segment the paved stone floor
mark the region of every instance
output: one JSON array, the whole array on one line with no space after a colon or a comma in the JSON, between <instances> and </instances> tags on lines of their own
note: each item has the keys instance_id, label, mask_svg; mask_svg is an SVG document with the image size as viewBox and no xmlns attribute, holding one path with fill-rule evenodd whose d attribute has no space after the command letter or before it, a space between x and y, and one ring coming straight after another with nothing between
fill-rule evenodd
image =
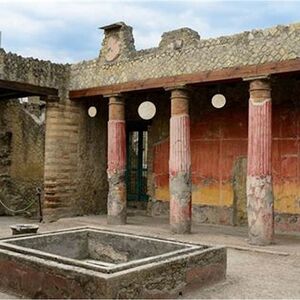
<instances>
[{"instance_id":1,"label":"paved stone floor","mask_svg":"<svg viewBox=\"0 0 300 300\"><path fill-rule=\"evenodd\" d=\"M49 223L40 225L40 232L51 230L82 226L87 225L115 230L168 238L196 243L220 245L224 245L228 247L228 261L227 280L200 290L192 290L183 295L183 298L269 298L287 298L300 299L300 235L276 235L275 245L260 247L249 246L247 243L247 233L246 228L241 228L226 226L198 225L193 225L193 233L190 235L170 235L168 227L168 219L161 217L154 218L143 215L131 215L128 219L128 225L124 226L107 226L105 216L88 216L62 219L57 222ZM9 225L19 223L34 223L36 222L14 217L0 217L0 237L5 237L11 234ZM11 298L15 297L0 292L0 299Z\"/></svg>"}]
</instances>

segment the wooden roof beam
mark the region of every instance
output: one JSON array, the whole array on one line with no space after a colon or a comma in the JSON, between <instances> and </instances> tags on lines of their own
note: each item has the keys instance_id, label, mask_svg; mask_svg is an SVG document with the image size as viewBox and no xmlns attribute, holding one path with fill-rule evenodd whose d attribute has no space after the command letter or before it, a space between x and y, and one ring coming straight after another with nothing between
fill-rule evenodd
<instances>
[{"instance_id":1,"label":"wooden roof beam","mask_svg":"<svg viewBox=\"0 0 300 300\"><path fill-rule=\"evenodd\" d=\"M40 96L46 96L50 95L53 96L58 96L58 90L54 88L43 87L26 83L17 82L13 81L0 80L0 88L22 93L27 93L31 95Z\"/></svg>"}]
</instances>

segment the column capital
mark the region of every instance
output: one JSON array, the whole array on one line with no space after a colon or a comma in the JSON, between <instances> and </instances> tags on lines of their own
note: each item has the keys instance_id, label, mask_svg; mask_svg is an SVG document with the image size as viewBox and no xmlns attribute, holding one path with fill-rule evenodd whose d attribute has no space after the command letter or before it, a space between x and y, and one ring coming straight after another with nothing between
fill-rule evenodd
<instances>
[{"instance_id":1,"label":"column capital","mask_svg":"<svg viewBox=\"0 0 300 300\"><path fill-rule=\"evenodd\" d=\"M188 91L189 89L190 88L186 86L188 85L183 84L182 85L178 85L166 87L164 87L165 91L171 91L171 92L175 90L179 90Z\"/></svg>"},{"instance_id":2,"label":"column capital","mask_svg":"<svg viewBox=\"0 0 300 300\"><path fill-rule=\"evenodd\" d=\"M189 100L188 91L187 87L185 85L181 85L179 86L175 86L169 89L170 92L171 90L171 98L170 96L171 102L171 116L186 114L189 114L189 103L188 105Z\"/></svg>"},{"instance_id":3,"label":"column capital","mask_svg":"<svg viewBox=\"0 0 300 300\"><path fill-rule=\"evenodd\" d=\"M123 95L120 93L110 93L112 94L107 94L103 95L103 98L123 98Z\"/></svg>"},{"instance_id":4,"label":"column capital","mask_svg":"<svg viewBox=\"0 0 300 300\"><path fill-rule=\"evenodd\" d=\"M259 104L263 103L267 101L271 101L271 82L270 80L265 78L260 78L262 79L254 79L251 81L249 83L250 103L251 102L254 104Z\"/></svg>"},{"instance_id":5,"label":"column capital","mask_svg":"<svg viewBox=\"0 0 300 300\"><path fill-rule=\"evenodd\" d=\"M261 75L253 76L245 77L244 76L243 81L248 81L263 80L270 80L271 77L270 74L266 74L265 75Z\"/></svg>"},{"instance_id":6,"label":"column capital","mask_svg":"<svg viewBox=\"0 0 300 300\"><path fill-rule=\"evenodd\" d=\"M112 94L108 96L109 102L108 104L109 108L109 120L125 120L125 103L124 98L120 95L122 94Z\"/></svg>"}]
</instances>

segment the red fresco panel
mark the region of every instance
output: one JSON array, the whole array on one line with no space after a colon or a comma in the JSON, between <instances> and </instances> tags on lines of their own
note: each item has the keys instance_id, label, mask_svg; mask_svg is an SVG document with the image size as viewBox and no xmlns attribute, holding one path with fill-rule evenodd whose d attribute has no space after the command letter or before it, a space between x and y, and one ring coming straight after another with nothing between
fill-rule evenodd
<instances>
[{"instance_id":1,"label":"red fresco panel","mask_svg":"<svg viewBox=\"0 0 300 300\"><path fill-rule=\"evenodd\" d=\"M294 139L297 135L297 116L296 111L291 110L291 108L281 108L277 120L277 115L275 115L273 119L275 123L279 122L280 126L280 137L284 137L285 138L290 137L294 137Z\"/></svg>"},{"instance_id":2,"label":"red fresco panel","mask_svg":"<svg viewBox=\"0 0 300 300\"><path fill-rule=\"evenodd\" d=\"M280 117L280 110L276 109L273 105L272 110L272 137L275 138L279 138L280 136L280 130L281 126Z\"/></svg>"},{"instance_id":3,"label":"red fresco panel","mask_svg":"<svg viewBox=\"0 0 300 300\"><path fill-rule=\"evenodd\" d=\"M298 157L297 156L295 157L282 157L281 162L281 176L286 178L297 178L298 161Z\"/></svg>"},{"instance_id":4,"label":"red fresco panel","mask_svg":"<svg viewBox=\"0 0 300 300\"><path fill-rule=\"evenodd\" d=\"M153 170L154 174L168 174L169 172L169 165L168 167L169 161L169 140L167 140L154 146L153 151Z\"/></svg>"},{"instance_id":5,"label":"red fresco panel","mask_svg":"<svg viewBox=\"0 0 300 300\"><path fill-rule=\"evenodd\" d=\"M297 140L293 139L294 140L281 140L279 141L280 145L279 149L280 151L279 155L280 165L281 163L280 176L283 177L290 178L297 177L298 175L298 166L299 162L298 149L299 144Z\"/></svg>"},{"instance_id":6,"label":"red fresco panel","mask_svg":"<svg viewBox=\"0 0 300 300\"><path fill-rule=\"evenodd\" d=\"M243 111L240 113L230 110L219 113L209 113L201 117L201 122L193 122L191 128L192 175L193 180L193 184L199 185L207 180L214 181L216 184L221 178L225 181L231 179L234 162L238 157L247 155L247 119L247 112ZM297 133L300 135L300 113L296 110L294 111L290 108L275 108L273 110L273 128L272 161L273 179L275 184L283 186L286 181L296 180L300 183L299 173L300 163L299 157L300 149ZM168 186L169 139L163 142L154 146L154 150L153 164L156 183L160 186ZM223 134L222 141L219 133Z\"/></svg>"},{"instance_id":7,"label":"red fresco panel","mask_svg":"<svg viewBox=\"0 0 300 300\"><path fill-rule=\"evenodd\" d=\"M243 139L239 140L223 140L221 144L221 162L220 166L221 170L222 180L228 180L232 178L234 163L237 158L241 156L247 156L247 140L241 140Z\"/></svg>"},{"instance_id":8,"label":"red fresco panel","mask_svg":"<svg viewBox=\"0 0 300 300\"><path fill-rule=\"evenodd\" d=\"M160 175L155 175L154 179L155 181L155 186L158 187L164 187L169 185L169 175L167 174L164 174Z\"/></svg>"},{"instance_id":9,"label":"red fresco panel","mask_svg":"<svg viewBox=\"0 0 300 300\"><path fill-rule=\"evenodd\" d=\"M282 140L279 140L280 144L280 156L293 155L297 155L298 151L298 143L296 139L288 140L284 139L280 139Z\"/></svg>"},{"instance_id":10,"label":"red fresco panel","mask_svg":"<svg viewBox=\"0 0 300 300\"><path fill-rule=\"evenodd\" d=\"M248 134L248 114L246 110L242 111L238 111L228 110L225 112L223 112L222 122L220 125L221 127L222 137L227 139L228 138L233 138L237 139L242 138L247 138Z\"/></svg>"},{"instance_id":11,"label":"red fresco panel","mask_svg":"<svg viewBox=\"0 0 300 300\"><path fill-rule=\"evenodd\" d=\"M203 178L209 177L212 178L219 178L219 140L209 141L202 140L200 141L193 141L193 139L191 143L192 161L192 174L194 174L198 177Z\"/></svg>"},{"instance_id":12,"label":"red fresco panel","mask_svg":"<svg viewBox=\"0 0 300 300\"><path fill-rule=\"evenodd\" d=\"M272 143L272 169L273 179L274 183L275 181L277 182L280 177L281 169L280 149L280 147L281 141L277 140L273 140Z\"/></svg>"},{"instance_id":13,"label":"red fresco panel","mask_svg":"<svg viewBox=\"0 0 300 300\"><path fill-rule=\"evenodd\" d=\"M199 122L192 122L191 125L191 135L192 139L206 139L204 138L211 139L215 139L220 137L220 126L217 121L214 115L212 114L206 114L201 117L201 121Z\"/></svg>"}]
</instances>

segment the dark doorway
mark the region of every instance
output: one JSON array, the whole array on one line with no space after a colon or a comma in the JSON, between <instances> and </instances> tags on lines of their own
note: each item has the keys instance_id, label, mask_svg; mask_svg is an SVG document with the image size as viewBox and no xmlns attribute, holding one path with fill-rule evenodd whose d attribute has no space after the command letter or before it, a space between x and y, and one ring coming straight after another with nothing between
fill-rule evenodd
<instances>
[{"instance_id":1,"label":"dark doorway","mask_svg":"<svg viewBox=\"0 0 300 300\"><path fill-rule=\"evenodd\" d=\"M148 199L147 190L148 159L147 155L148 153L148 137L147 124L139 123L135 123L133 124L128 124L127 131L127 170L126 174L127 188L127 200L133 202L147 202Z\"/></svg>"}]
</instances>

